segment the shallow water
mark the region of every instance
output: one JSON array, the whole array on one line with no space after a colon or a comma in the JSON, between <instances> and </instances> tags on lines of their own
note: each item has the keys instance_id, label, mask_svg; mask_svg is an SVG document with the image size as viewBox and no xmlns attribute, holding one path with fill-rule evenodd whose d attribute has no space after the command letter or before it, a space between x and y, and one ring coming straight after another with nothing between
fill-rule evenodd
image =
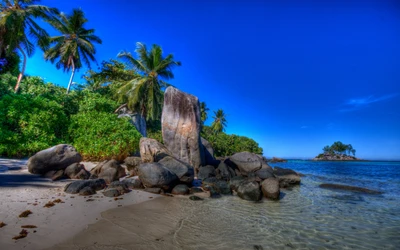
<instances>
[{"instance_id":1,"label":"shallow water","mask_svg":"<svg viewBox=\"0 0 400 250\"><path fill-rule=\"evenodd\" d=\"M306 175L302 180L302 184L289 190L283 190L282 199L278 202L264 200L260 203L254 203L242 200L235 196L226 196L220 199L211 199L198 203L189 200L181 199L181 213L186 215L181 221L178 229L174 235L175 245L194 249L325 249L398 249L400 242L400 163L390 162L324 162L292 161L287 163L273 164L271 165L291 168ZM345 191L333 191L317 187L322 183L336 183L364 187L385 192L381 195L369 195Z\"/></svg>"}]
</instances>

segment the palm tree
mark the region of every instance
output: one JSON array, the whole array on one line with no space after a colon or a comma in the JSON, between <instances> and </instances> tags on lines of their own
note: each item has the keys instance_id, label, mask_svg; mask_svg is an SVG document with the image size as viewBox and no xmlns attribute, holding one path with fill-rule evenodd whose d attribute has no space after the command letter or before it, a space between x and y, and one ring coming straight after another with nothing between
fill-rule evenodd
<instances>
[{"instance_id":1,"label":"palm tree","mask_svg":"<svg viewBox=\"0 0 400 250\"><path fill-rule=\"evenodd\" d=\"M47 21L63 35L55 36L50 38L51 47L45 52L45 57L46 61L49 60L53 63L57 60L56 65L57 69L63 68L64 71L68 71L72 69L71 77L70 78L67 89L67 93L69 92L74 76L75 70L82 67L82 62L90 68L90 61L96 61L94 57L96 50L93 43L101 44L102 40L98 36L94 35L95 31L94 29L87 29L83 26L89 21L85 17L84 12L80 9L73 9L72 14L68 15L63 13L59 14L58 18Z\"/></svg>"},{"instance_id":2,"label":"palm tree","mask_svg":"<svg viewBox=\"0 0 400 250\"><path fill-rule=\"evenodd\" d=\"M20 83L25 72L27 57L33 55L36 43L41 49L45 50L48 45L48 33L34 21L35 18L51 19L53 14L58 14L58 9L35 4L39 0L2 0L0 4L0 57L3 52L9 53L18 50L22 55L23 59L23 63L21 71L18 77L17 83L15 87L15 92L18 91Z\"/></svg>"},{"instance_id":3,"label":"palm tree","mask_svg":"<svg viewBox=\"0 0 400 250\"><path fill-rule=\"evenodd\" d=\"M164 81L175 78L172 69L176 66L182 65L179 61L175 61L171 53L164 58L162 48L158 45L154 44L148 52L146 45L139 42L138 41L136 49L137 59L133 57L131 53L126 51L123 51L118 54L118 58L122 59L128 66L137 71L138 75L133 77L128 81L120 82L116 84L117 88L116 92L119 97L128 101L128 107L133 110L141 114L147 120L158 120L161 114L163 101L163 89L170 85L170 84Z\"/></svg>"},{"instance_id":4,"label":"palm tree","mask_svg":"<svg viewBox=\"0 0 400 250\"><path fill-rule=\"evenodd\" d=\"M205 102L201 102L200 104L201 120L203 125L204 123L208 118L208 115L207 111L209 111L209 108L207 107Z\"/></svg>"},{"instance_id":5,"label":"palm tree","mask_svg":"<svg viewBox=\"0 0 400 250\"><path fill-rule=\"evenodd\" d=\"M214 111L214 115L216 116L213 116L214 121L213 122L211 125L212 130L213 129L215 133L219 133L225 131L225 128L227 125L226 115L222 109L218 109L217 111Z\"/></svg>"}]
</instances>

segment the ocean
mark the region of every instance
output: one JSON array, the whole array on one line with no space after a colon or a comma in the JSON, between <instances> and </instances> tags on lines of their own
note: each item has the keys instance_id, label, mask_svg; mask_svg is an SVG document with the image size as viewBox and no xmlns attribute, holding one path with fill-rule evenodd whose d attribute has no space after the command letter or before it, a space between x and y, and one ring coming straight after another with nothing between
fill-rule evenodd
<instances>
[{"instance_id":1,"label":"ocean","mask_svg":"<svg viewBox=\"0 0 400 250\"><path fill-rule=\"evenodd\" d=\"M180 227L174 234L174 246L183 246L183 249L400 249L400 162L377 162L373 161L357 162L319 162L296 160L292 160L286 163L272 163L271 166L290 168L303 174L301 185L288 189L282 189L280 201L265 200L259 203L255 203L242 200L236 196L225 196L219 199L207 199L202 202L195 202L185 199L179 199L181 213L171 213L170 217L179 214ZM364 194L354 192L323 189L318 186L323 183L334 183L362 187L384 192L378 195Z\"/></svg>"}]
</instances>

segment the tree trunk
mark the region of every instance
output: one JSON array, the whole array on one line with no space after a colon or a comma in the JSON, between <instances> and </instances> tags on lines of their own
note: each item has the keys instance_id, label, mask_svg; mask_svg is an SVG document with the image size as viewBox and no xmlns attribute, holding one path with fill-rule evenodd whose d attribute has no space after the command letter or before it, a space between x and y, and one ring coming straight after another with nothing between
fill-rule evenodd
<instances>
[{"instance_id":1,"label":"tree trunk","mask_svg":"<svg viewBox=\"0 0 400 250\"><path fill-rule=\"evenodd\" d=\"M19 45L18 48L22 54L23 56L23 64L22 69L18 77L17 83L15 87L14 91L16 94L19 89L20 83L24 74L26 66L27 58L26 54L25 53L21 47Z\"/></svg>"},{"instance_id":2,"label":"tree trunk","mask_svg":"<svg viewBox=\"0 0 400 250\"><path fill-rule=\"evenodd\" d=\"M69 83L67 88L67 92L66 93L68 94L70 90L74 76L75 72L75 66L73 60L72 61L72 72Z\"/></svg>"}]
</instances>

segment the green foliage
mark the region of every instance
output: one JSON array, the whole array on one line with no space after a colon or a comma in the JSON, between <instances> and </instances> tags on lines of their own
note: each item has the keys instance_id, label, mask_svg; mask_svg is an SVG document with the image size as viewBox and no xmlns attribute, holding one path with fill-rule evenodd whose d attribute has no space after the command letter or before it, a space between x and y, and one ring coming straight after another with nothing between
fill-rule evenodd
<instances>
[{"instance_id":1,"label":"green foliage","mask_svg":"<svg viewBox=\"0 0 400 250\"><path fill-rule=\"evenodd\" d=\"M1 97L0 102L0 155L11 157L20 157L30 155L47 148L63 142L67 132L68 120L61 105L55 102L40 96L33 96L25 94L18 95L12 94L8 94Z\"/></svg>"},{"instance_id":2,"label":"green foliage","mask_svg":"<svg viewBox=\"0 0 400 250\"><path fill-rule=\"evenodd\" d=\"M13 87L16 83L18 78L9 73L5 73L7 74L1 74L0 77L0 98L4 95L8 94L13 92Z\"/></svg>"},{"instance_id":3,"label":"green foliage","mask_svg":"<svg viewBox=\"0 0 400 250\"><path fill-rule=\"evenodd\" d=\"M84 91L80 101L79 102L79 112L88 112L93 111L100 112L113 113L116 109L118 107L118 103L100 94L91 92L89 91Z\"/></svg>"},{"instance_id":4,"label":"green foliage","mask_svg":"<svg viewBox=\"0 0 400 250\"><path fill-rule=\"evenodd\" d=\"M213 147L215 156L226 156L233 155L234 153L246 151L251 152L257 154L262 154L263 150L254 140L244 136L233 135L229 135L223 132L215 134L213 128L204 125L202 133L202 137L209 141Z\"/></svg>"},{"instance_id":5,"label":"green foliage","mask_svg":"<svg viewBox=\"0 0 400 250\"><path fill-rule=\"evenodd\" d=\"M348 155L353 154L354 157L355 155L356 150L353 148L351 144L345 144L340 141L336 141L330 146L328 145L323 148L324 153L336 154L340 154L342 155L347 153Z\"/></svg>"},{"instance_id":6,"label":"green foliage","mask_svg":"<svg viewBox=\"0 0 400 250\"><path fill-rule=\"evenodd\" d=\"M134 126L131 125L128 118L122 118L118 119L116 115L103 112L89 111L87 112L81 112L71 117L71 124L69 128L69 133L73 142L73 144L76 148L86 160L97 160L112 159L122 160L139 149L139 141L141 136Z\"/></svg>"},{"instance_id":7,"label":"green foliage","mask_svg":"<svg viewBox=\"0 0 400 250\"><path fill-rule=\"evenodd\" d=\"M4 74L9 73L14 76L17 76L19 73L19 65L21 60L17 53L13 52L12 52L4 56L7 62L3 67L0 67L0 75Z\"/></svg>"},{"instance_id":8,"label":"green foliage","mask_svg":"<svg viewBox=\"0 0 400 250\"><path fill-rule=\"evenodd\" d=\"M218 109L220 110L214 111L214 115L213 118L214 120L212 124L211 123L211 128L212 128L214 133L220 133L226 130L225 129L225 128L227 125L226 115L222 109Z\"/></svg>"}]
</instances>

